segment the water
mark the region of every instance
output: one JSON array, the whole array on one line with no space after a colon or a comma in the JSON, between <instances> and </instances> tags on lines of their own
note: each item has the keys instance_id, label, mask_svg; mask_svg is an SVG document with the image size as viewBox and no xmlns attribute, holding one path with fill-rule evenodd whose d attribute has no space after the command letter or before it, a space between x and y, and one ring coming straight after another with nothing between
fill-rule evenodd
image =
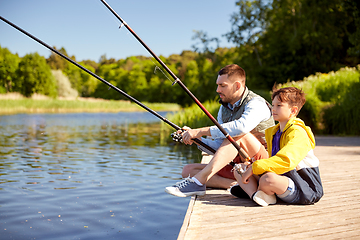
<instances>
[{"instance_id":1,"label":"water","mask_svg":"<svg viewBox=\"0 0 360 240\"><path fill-rule=\"evenodd\" d=\"M188 162L199 161L200 155L195 147L180 146L164 141L160 134L160 121L147 112L136 113L36 114L30 115L24 114L0 116L0 239L176 239L182 224L190 198L178 198L165 193L163 188L180 179L182 166Z\"/></svg>"}]
</instances>

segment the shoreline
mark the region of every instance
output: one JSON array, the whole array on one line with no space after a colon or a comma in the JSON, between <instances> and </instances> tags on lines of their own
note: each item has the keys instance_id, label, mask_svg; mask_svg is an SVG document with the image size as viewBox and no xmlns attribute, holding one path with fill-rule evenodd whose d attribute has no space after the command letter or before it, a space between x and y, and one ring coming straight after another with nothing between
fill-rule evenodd
<instances>
[{"instance_id":1,"label":"shoreline","mask_svg":"<svg viewBox=\"0 0 360 240\"><path fill-rule=\"evenodd\" d=\"M53 99L42 96L38 96L30 98L7 96L9 97L0 96L0 115L24 114L49 113L60 113L93 112L140 112L147 111L137 104L128 100L112 100L89 98L75 98L71 99L63 98ZM173 103L151 103L143 102L147 107L155 111L178 111L182 108L178 105Z\"/></svg>"}]
</instances>

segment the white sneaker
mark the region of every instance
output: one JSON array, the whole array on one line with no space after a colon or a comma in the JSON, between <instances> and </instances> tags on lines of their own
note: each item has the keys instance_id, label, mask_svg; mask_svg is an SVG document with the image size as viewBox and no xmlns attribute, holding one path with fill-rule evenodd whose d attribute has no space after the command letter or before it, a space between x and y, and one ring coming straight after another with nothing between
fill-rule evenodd
<instances>
[{"instance_id":1,"label":"white sneaker","mask_svg":"<svg viewBox=\"0 0 360 240\"><path fill-rule=\"evenodd\" d=\"M269 205L272 204L276 204L277 201L276 198L275 194L271 195L269 195L264 192L260 190L258 190L253 196L253 200L258 204L264 207Z\"/></svg>"}]
</instances>

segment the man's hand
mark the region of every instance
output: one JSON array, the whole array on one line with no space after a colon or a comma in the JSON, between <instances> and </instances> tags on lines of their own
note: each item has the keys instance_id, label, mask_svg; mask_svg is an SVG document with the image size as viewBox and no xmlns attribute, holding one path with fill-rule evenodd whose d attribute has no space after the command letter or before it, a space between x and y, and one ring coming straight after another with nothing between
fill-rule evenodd
<instances>
[{"instance_id":1,"label":"man's hand","mask_svg":"<svg viewBox=\"0 0 360 240\"><path fill-rule=\"evenodd\" d=\"M186 126L183 127L184 132L181 133L182 135L182 139L185 144L190 145L194 142L192 139L199 138L203 136L207 136L210 135L210 131L208 127L195 129L192 129ZM179 131L181 132L179 129L178 133Z\"/></svg>"},{"instance_id":2,"label":"man's hand","mask_svg":"<svg viewBox=\"0 0 360 240\"><path fill-rule=\"evenodd\" d=\"M197 133L196 129L192 129L186 126L183 127L184 132L182 132L182 138L184 143L188 145L192 145L193 141L192 139L195 138L196 134Z\"/></svg>"}]
</instances>

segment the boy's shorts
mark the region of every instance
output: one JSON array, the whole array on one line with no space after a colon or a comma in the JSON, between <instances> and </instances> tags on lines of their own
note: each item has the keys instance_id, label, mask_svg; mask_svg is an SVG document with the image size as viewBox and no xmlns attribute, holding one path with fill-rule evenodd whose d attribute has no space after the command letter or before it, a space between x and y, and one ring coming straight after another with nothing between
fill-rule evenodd
<instances>
[{"instance_id":1,"label":"boy's shorts","mask_svg":"<svg viewBox=\"0 0 360 240\"><path fill-rule=\"evenodd\" d=\"M228 164L218 172L217 173L218 175L222 177L231 179L236 180L232 171L233 166L232 166L229 164ZM264 159L268 158L268 153L264 146L262 144L257 154L254 155L253 159L256 160L260 159ZM238 156L232 161L235 163L240 163L240 157Z\"/></svg>"},{"instance_id":2,"label":"boy's shorts","mask_svg":"<svg viewBox=\"0 0 360 240\"><path fill-rule=\"evenodd\" d=\"M277 197L281 199L283 201L287 203L297 203L300 197L300 191L299 191L291 178L287 177L289 181L288 187L287 189L284 193L279 195L277 193Z\"/></svg>"}]
</instances>

